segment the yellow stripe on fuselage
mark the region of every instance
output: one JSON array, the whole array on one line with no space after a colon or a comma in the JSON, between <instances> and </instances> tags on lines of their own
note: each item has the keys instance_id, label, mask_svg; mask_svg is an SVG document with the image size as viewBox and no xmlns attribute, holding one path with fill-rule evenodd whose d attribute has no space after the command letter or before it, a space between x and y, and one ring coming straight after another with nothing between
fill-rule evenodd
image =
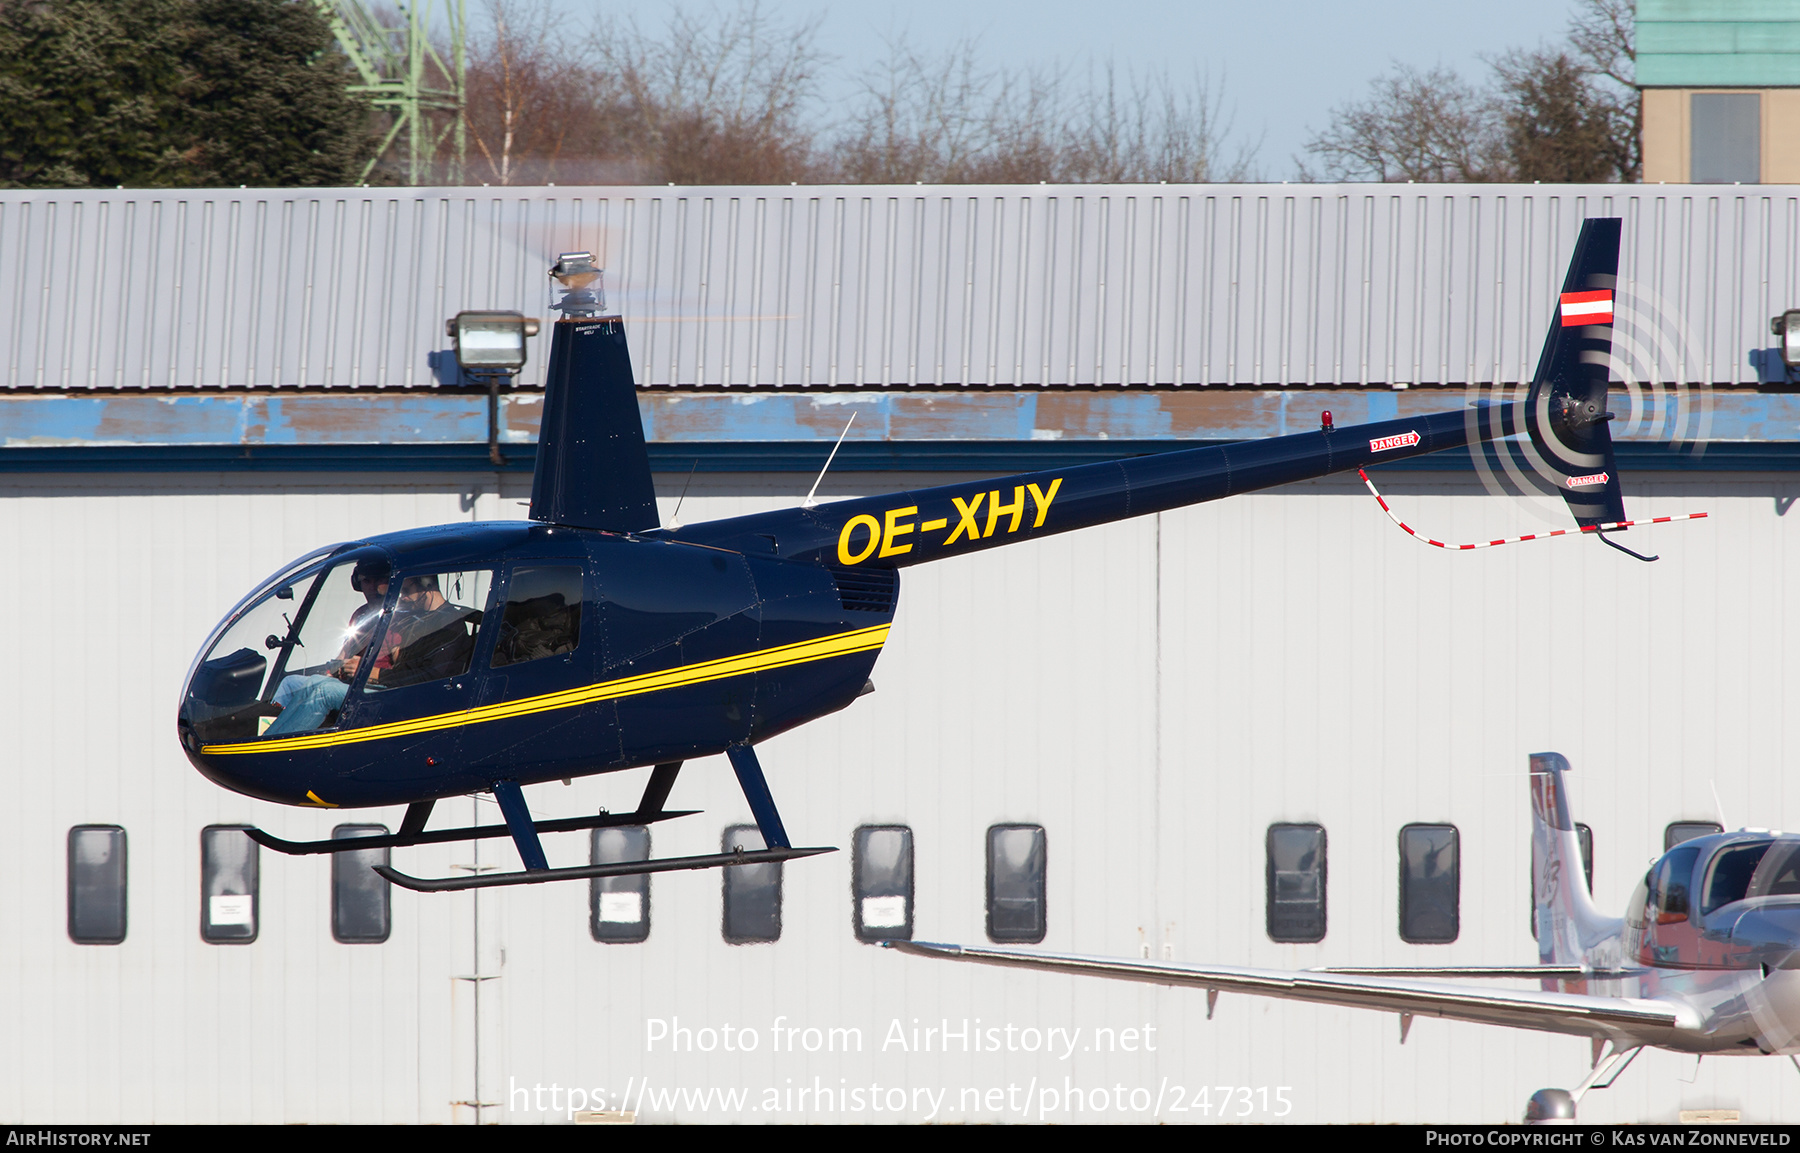
<instances>
[{"instance_id":1,"label":"yellow stripe on fuselage","mask_svg":"<svg viewBox=\"0 0 1800 1153\"><path fill-rule=\"evenodd\" d=\"M412 735L584 705L595 702L632 696L877 649L884 644L890 626L882 625L817 639L522 699L353 730L315 733L246 743L202 746L202 754L226 755L299 751Z\"/></svg>"}]
</instances>

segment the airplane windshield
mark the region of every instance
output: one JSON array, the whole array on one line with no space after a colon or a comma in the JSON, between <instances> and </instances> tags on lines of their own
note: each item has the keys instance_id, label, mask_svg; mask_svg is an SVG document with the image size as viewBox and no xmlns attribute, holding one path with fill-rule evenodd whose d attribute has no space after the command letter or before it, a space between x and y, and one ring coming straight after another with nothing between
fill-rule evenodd
<instances>
[{"instance_id":1,"label":"airplane windshield","mask_svg":"<svg viewBox=\"0 0 1800 1153\"><path fill-rule=\"evenodd\" d=\"M1669 924L1687 920L1690 910L1689 892L1692 873L1699 853L1698 845L1683 845L1672 850L1663 857L1652 872L1650 880L1650 908L1656 924Z\"/></svg>"},{"instance_id":2,"label":"airplane windshield","mask_svg":"<svg viewBox=\"0 0 1800 1153\"><path fill-rule=\"evenodd\" d=\"M1771 848L1772 842L1764 841L1750 844L1731 845L1718 852L1712 861L1705 886L1705 893L1700 912L1704 915L1728 904L1744 899L1759 864Z\"/></svg>"},{"instance_id":3,"label":"airplane windshield","mask_svg":"<svg viewBox=\"0 0 1800 1153\"><path fill-rule=\"evenodd\" d=\"M1800 842L1785 840L1775 843L1762 859L1752 879L1748 894L1752 898L1765 897L1800 896Z\"/></svg>"}]
</instances>

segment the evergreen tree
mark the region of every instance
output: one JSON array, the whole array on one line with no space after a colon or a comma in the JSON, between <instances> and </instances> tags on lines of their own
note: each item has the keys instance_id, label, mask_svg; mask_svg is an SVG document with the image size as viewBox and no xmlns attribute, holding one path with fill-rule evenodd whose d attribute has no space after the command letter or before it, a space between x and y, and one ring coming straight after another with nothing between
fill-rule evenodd
<instances>
[{"instance_id":1,"label":"evergreen tree","mask_svg":"<svg viewBox=\"0 0 1800 1153\"><path fill-rule=\"evenodd\" d=\"M306 0L0 0L0 187L163 187L332 185L352 182L374 149L367 101L347 90L354 77L323 19Z\"/></svg>"}]
</instances>

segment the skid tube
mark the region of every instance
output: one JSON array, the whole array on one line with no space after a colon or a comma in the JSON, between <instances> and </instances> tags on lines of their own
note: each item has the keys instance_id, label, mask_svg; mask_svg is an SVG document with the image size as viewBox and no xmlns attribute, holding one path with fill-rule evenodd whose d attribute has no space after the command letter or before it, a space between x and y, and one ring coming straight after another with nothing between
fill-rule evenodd
<instances>
[{"instance_id":1,"label":"skid tube","mask_svg":"<svg viewBox=\"0 0 1800 1153\"><path fill-rule=\"evenodd\" d=\"M394 884L417 892L436 892L543 883L547 882L774 863L837 851L835 847L810 847L748 850L706 855L620 862L555 869L529 869L517 872L432 879L412 877L386 865L371 866L376 873Z\"/></svg>"},{"instance_id":2,"label":"skid tube","mask_svg":"<svg viewBox=\"0 0 1800 1153\"><path fill-rule=\"evenodd\" d=\"M511 836L509 825L499 824L420 832L402 832L383 836L339 838L305 842L295 842L282 839L255 827L245 828L245 833L256 843L285 854L302 855L401 847L457 841ZM551 820L534 822L535 831L544 833L648 824L677 817L698 814L700 810L633 812Z\"/></svg>"}]
</instances>

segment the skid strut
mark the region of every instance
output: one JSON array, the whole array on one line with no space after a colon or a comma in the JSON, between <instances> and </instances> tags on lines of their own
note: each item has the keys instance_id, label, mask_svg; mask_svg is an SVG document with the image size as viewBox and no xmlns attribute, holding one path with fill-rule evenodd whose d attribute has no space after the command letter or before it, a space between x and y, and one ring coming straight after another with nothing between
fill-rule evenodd
<instances>
[{"instance_id":1,"label":"skid strut","mask_svg":"<svg viewBox=\"0 0 1800 1153\"><path fill-rule=\"evenodd\" d=\"M413 877L384 864L371 867L387 881L421 893L470 889L781 862L834 851L835 847L792 847L760 766L750 744L728 747L727 753L764 840L765 848L695 856L621 862L549 869L538 835L542 832L648 823L681 814L662 810L681 768L680 762L656 765L635 813L562 821L532 822L519 785L512 781L496 781L493 790L508 824L484 835L511 833L526 868L519 872L433 879ZM327 842L335 849L373 848L402 838L357 838L352 842ZM428 807L414 820L417 805L410 808L404 826L422 827ZM439 836L420 832L403 843L423 843L418 839Z\"/></svg>"}]
</instances>

